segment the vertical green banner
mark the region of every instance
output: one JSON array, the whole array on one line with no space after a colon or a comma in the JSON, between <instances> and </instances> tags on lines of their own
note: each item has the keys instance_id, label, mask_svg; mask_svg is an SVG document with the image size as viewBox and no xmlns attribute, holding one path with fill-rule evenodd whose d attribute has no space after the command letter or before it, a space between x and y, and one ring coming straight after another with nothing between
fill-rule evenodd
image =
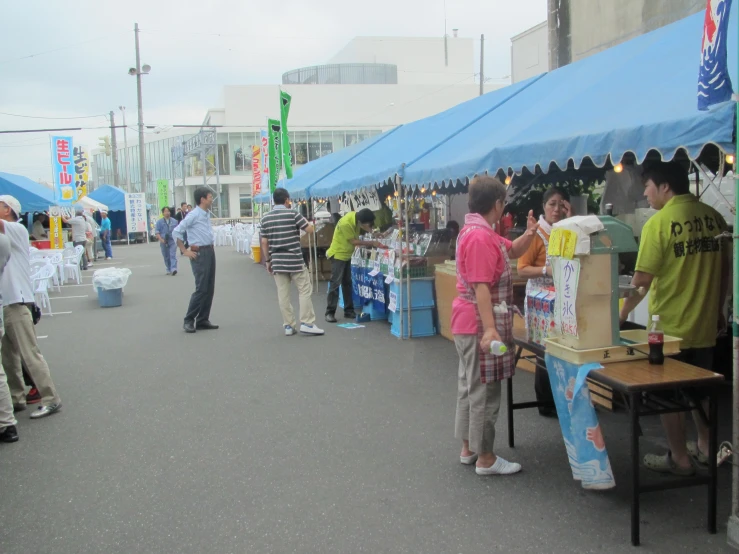
<instances>
[{"instance_id":1,"label":"vertical green banner","mask_svg":"<svg viewBox=\"0 0 739 554\"><path fill-rule=\"evenodd\" d=\"M289 139L287 123L291 102L291 95L284 91L280 91L280 102L282 145L282 158L286 173L286 177L290 179L293 177L292 162Z\"/></svg>"},{"instance_id":2,"label":"vertical green banner","mask_svg":"<svg viewBox=\"0 0 739 554\"><path fill-rule=\"evenodd\" d=\"M268 119L268 126L269 169L270 187L270 193L274 192L278 182L281 170L281 161L282 157L281 142L281 125L278 120Z\"/></svg>"},{"instance_id":3,"label":"vertical green banner","mask_svg":"<svg viewBox=\"0 0 739 554\"><path fill-rule=\"evenodd\" d=\"M157 194L158 206L160 211L165 207L171 207L170 196L169 183L167 179L158 179L157 182Z\"/></svg>"}]
</instances>

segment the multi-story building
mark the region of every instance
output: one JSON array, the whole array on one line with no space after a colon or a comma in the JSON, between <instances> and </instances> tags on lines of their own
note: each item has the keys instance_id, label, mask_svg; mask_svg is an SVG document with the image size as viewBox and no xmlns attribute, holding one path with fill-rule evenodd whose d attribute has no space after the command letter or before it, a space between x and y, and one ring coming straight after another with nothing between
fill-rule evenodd
<instances>
[{"instance_id":1,"label":"multi-story building","mask_svg":"<svg viewBox=\"0 0 739 554\"><path fill-rule=\"evenodd\" d=\"M705 0L615 0L595 2L591 0L549 0L549 20L511 38L512 81L517 82L581 59L681 19L706 8Z\"/></svg>"},{"instance_id":2,"label":"multi-story building","mask_svg":"<svg viewBox=\"0 0 739 554\"><path fill-rule=\"evenodd\" d=\"M217 128L217 162L221 209L225 218L251 215L251 148L260 143L260 129L266 128L266 117L279 118L279 90L283 89L293 95L288 125L294 164L298 166L402 124L435 114L479 95L474 64L473 38L428 38L360 37L353 40L325 65L301 68L285 72L281 85L224 86L220 106L207 111L202 124ZM205 166L197 156L188 156L185 161L185 179L181 179L181 169L172 166L171 150L200 130L196 129L173 129L165 133L145 135L147 182L144 188L154 204L156 180L167 179L174 184L175 201L191 200L194 187L202 184L215 169L215 151ZM133 191L141 190L138 163L138 144L129 142L128 152L119 151L119 183L125 183L127 162ZM97 150L93 154L95 183L113 184L114 179L112 158ZM214 187L214 179L210 176L209 185ZM487 91L498 87L486 86Z\"/></svg>"}]
</instances>

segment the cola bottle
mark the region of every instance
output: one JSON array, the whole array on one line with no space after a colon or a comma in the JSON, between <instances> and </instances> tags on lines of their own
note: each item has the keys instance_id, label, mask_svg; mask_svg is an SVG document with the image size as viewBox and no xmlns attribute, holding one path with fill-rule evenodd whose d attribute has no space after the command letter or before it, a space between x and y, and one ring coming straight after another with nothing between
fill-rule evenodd
<instances>
[{"instance_id":1,"label":"cola bottle","mask_svg":"<svg viewBox=\"0 0 739 554\"><path fill-rule=\"evenodd\" d=\"M653 365L664 365L664 355L663 351L664 343L664 333L660 321L659 315L653 315L651 324L648 331L649 354L648 359L649 363Z\"/></svg>"}]
</instances>

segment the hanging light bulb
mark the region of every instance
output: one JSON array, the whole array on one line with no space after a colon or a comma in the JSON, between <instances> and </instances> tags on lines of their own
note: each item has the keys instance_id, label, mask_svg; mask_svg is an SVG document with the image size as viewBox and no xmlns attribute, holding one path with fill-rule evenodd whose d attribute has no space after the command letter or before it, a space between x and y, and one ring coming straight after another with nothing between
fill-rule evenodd
<instances>
[{"instance_id":1,"label":"hanging light bulb","mask_svg":"<svg viewBox=\"0 0 739 554\"><path fill-rule=\"evenodd\" d=\"M425 187L422 187L420 190L421 193L425 193L426 190Z\"/></svg>"},{"instance_id":2,"label":"hanging light bulb","mask_svg":"<svg viewBox=\"0 0 739 554\"><path fill-rule=\"evenodd\" d=\"M725 158L726 163L730 165L733 165L735 161L735 156L732 154L727 154Z\"/></svg>"},{"instance_id":3,"label":"hanging light bulb","mask_svg":"<svg viewBox=\"0 0 739 554\"><path fill-rule=\"evenodd\" d=\"M615 173L622 173L624 168L622 163L618 163L613 168Z\"/></svg>"},{"instance_id":4,"label":"hanging light bulb","mask_svg":"<svg viewBox=\"0 0 739 554\"><path fill-rule=\"evenodd\" d=\"M505 183L506 186L510 185L512 180L512 177L510 176L506 176Z\"/></svg>"},{"instance_id":5,"label":"hanging light bulb","mask_svg":"<svg viewBox=\"0 0 739 554\"><path fill-rule=\"evenodd\" d=\"M437 192L435 190L433 191L432 192L432 196L436 196Z\"/></svg>"},{"instance_id":6,"label":"hanging light bulb","mask_svg":"<svg viewBox=\"0 0 739 554\"><path fill-rule=\"evenodd\" d=\"M395 197L398 197L399 196L399 192L397 191L395 191L394 194Z\"/></svg>"}]
</instances>

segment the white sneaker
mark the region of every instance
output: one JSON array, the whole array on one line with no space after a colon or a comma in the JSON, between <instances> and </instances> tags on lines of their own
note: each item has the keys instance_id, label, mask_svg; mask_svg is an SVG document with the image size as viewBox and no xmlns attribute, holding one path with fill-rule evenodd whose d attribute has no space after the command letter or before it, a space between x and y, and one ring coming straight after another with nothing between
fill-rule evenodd
<instances>
[{"instance_id":1,"label":"white sneaker","mask_svg":"<svg viewBox=\"0 0 739 554\"><path fill-rule=\"evenodd\" d=\"M520 464L509 462L498 455L496 462L492 466L488 468L476 467L476 474L481 476L494 475L508 475L520 472L522 468Z\"/></svg>"},{"instance_id":2,"label":"white sneaker","mask_svg":"<svg viewBox=\"0 0 739 554\"><path fill-rule=\"evenodd\" d=\"M300 332L305 334L312 335L324 335L324 330L319 328L315 325L308 325L304 323L301 323Z\"/></svg>"},{"instance_id":3,"label":"white sneaker","mask_svg":"<svg viewBox=\"0 0 739 554\"><path fill-rule=\"evenodd\" d=\"M296 334L296 331L292 326L286 325L284 327L285 332L285 336L291 336Z\"/></svg>"}]
</instances>

